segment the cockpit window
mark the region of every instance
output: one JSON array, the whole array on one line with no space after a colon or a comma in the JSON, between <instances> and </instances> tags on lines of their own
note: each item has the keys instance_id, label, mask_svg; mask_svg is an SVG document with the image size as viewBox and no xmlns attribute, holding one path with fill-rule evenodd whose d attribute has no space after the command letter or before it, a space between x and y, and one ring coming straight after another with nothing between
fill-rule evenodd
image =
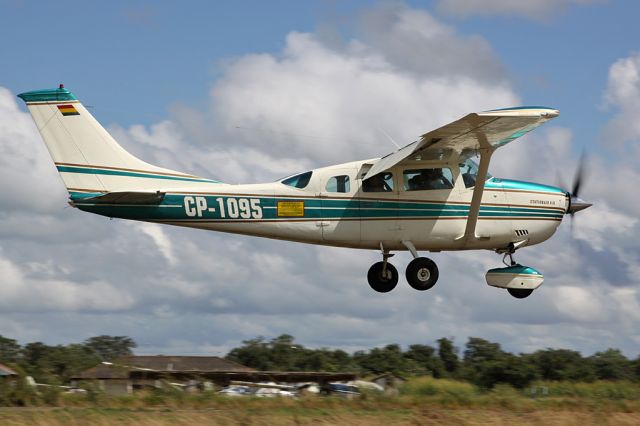
<instances>
[{"instance_id":1,"label":"cockpit window","mask_svg":"<svg viewBox=\"0 0 640 426\"><path fill-rule=\"evenodd\" d=\"M309 172L302 173L285 179L281 181L282 184L300 189L305 188L309 183L310 179L312 175L312 171L307 171Z\"/></svg>"},{"instance_id":2,"label":"cockpit window","mask_svg":"<svg viewBox=\"0 0 640 426\"><path fill-rule=\"evenodd\" d=\"M392 173L388 172L383 172L375 175L363 181L362 187L364 192L393 192L393 177Z\"/></svg>"},{"instance_id":3,"label":"cockpit window","mask_svg":"<svg viewBox=\"0 0 640 426\"><path fill-rule=\"evenodd\" d=\"M470 158L459 164L461 174L466 188L470 188L475 186L476 178L478 171L478 164ZM487 172L487 181L493 177Z\"/></svg>"},{"instance_id":4,"label":"cockpit window","mask_svg":"<svg viewBox=\"0 0 640 426\"><path fill-rule=\"evenodd\" d=\"M451 170L448 168L426 168L424 169L406 170L403 172L404 182L404 189L407 191L429 190L444 189L449 189L453 188L454 179Z\"/></svg>"}]
</instances>

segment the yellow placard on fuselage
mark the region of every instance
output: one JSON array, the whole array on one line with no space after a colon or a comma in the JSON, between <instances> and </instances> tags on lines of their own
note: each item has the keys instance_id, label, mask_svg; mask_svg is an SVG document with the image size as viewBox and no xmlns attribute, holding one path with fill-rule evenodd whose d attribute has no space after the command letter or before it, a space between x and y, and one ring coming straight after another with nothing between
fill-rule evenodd
<instances>
[{"instance_id":1,"label":"yellow placard on fuselage","mask_svg":"<svg viewBox=\"0 0 640 426\"><path fill-rule=\"evenodd\" d=\"M304 201L277 201L277 217L304 217Z\"/></svg>"}]
</instances>

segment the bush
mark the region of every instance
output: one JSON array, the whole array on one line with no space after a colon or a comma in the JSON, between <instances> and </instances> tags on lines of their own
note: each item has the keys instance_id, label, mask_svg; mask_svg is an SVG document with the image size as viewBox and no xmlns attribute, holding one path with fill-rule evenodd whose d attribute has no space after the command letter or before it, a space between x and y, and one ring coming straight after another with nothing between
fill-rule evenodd
<instances>
[{"instance_id":1,"label":"bush","mask_svg":"<svg viewBox=\"0 0 640 426\"><path fill-rule=\"evenodd\" d=\"M425 396L438 397L438 400L443 403L453 403L457 404L470 402L473 398L479 394L478 389L473 385L469 383L446 379L436 379L429 377L423 377L410 380L401 386L400 391L401 395L416 396Z\"/></svg>"}]
</instances>

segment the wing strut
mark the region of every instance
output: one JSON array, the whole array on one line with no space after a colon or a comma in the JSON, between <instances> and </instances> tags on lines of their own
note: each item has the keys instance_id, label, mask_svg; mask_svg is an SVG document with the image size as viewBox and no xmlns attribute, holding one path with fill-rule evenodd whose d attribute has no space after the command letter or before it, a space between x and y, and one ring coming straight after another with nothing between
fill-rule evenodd
<instances>
[{"instance_id":1,"label":"wing strut","mask_svg":"<svg viewBox=\"0 0 640 426\"><path fill-rule=\"evenodd\" d=\"M479 151L480 157L480 162L476 178L475 185L466 225L465 233L461 236L456 239L467 241L478 239L478 237L475 233L477 223L489 165L491 157L495 149L488 141L486 135L482 132L477 132L476 135L481 147Z\"/></svg>"}]
</instances>

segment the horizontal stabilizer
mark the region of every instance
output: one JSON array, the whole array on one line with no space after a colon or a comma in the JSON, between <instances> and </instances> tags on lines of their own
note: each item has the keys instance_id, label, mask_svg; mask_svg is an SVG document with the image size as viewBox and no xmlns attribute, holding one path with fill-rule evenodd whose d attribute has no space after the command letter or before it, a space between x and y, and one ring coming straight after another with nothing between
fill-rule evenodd
<instances>
[{"instance_id":1,"label":"horizontal stabilizer","mask_svg":"<svg viewBox=\"0 0 640 426\"><path fill-rule=\"evenodd\" d=\"M99 196L81 199L75 202L75 204L124 204L146 204L151 205L160 204L166 195L167 194L159 191L151 192L120 191L121 192L110 192Z\"/></svg>"}]
</instances>

